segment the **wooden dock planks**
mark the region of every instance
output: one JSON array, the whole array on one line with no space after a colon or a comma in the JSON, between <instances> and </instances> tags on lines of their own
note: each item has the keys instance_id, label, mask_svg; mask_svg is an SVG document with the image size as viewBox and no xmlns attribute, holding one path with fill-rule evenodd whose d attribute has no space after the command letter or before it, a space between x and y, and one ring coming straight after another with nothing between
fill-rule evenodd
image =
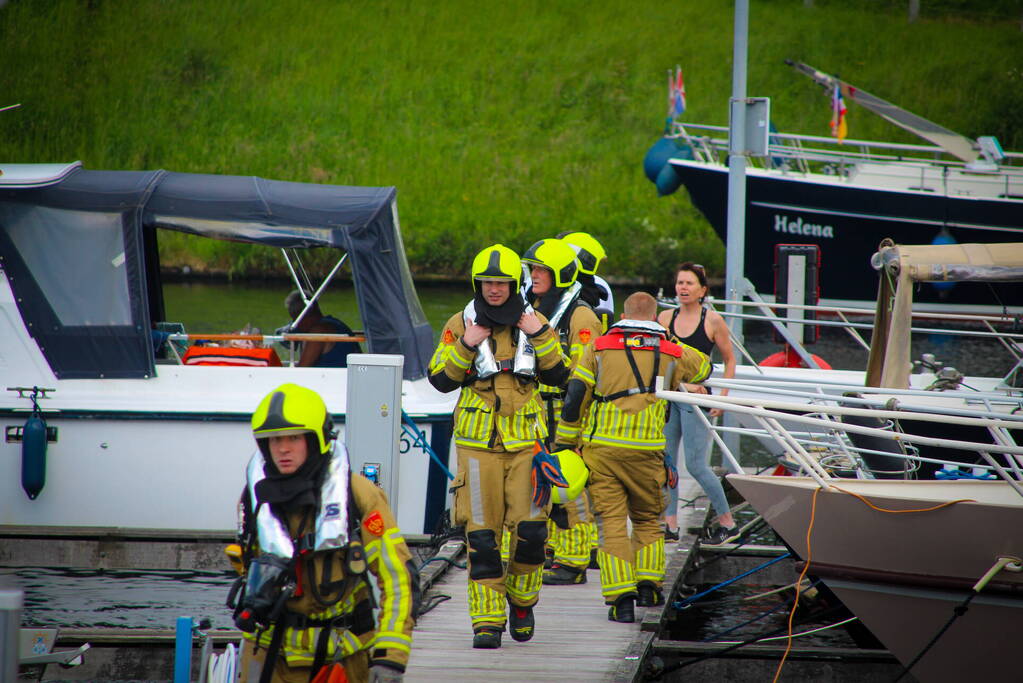
<instances>
[{"instance_id":1,"label":"wooden dock planks","mask_svg":"<svg viewBox=\"0 0 1023 683\"><path fill-rule=\"evenodd\" d=\"M472 633L467 604L467 571L452 567L433 584L431 594L442 593L452 597L420 618L413 636L413 650L406 676L409 681L454 683L464 681L535 681L556 680L560 682L638 681L638 670L642 659L656 635L655 631L662 617L663 608L636 608L636 624L623 624L607 621L608 609L601 596L598 570L587 570L587 584L572 586L543 586L536 609L536 636L528 643L517 643L505 632L500 650L474 650L471 645ZM677 580L689 549L689 544L667 543L666 548L667 565L666 594ZM702 505L687 509L680 516L681 529L685 530L688 524L701 525L707 509ZM682 500L702 494L694 479L684 478L680 482Z\"/></svg>"},{"instance_id":2,"label":"wooden dock planks","mask_svg":"<svg viewBox=\"0 0 1023 683\"><path fill-rule=\"evenodd\" d=\"M576 586L543 586L535 613L537 626L534 639L526 643L515 642L506 631L500 650L474 650L471 645L472 633L467 604L467 571L452 568L432 589L452 597L421 617L414 634L413 651L406 677L409 681L511 681L536 680L587 681L616 680L610 676L626 658L633 640L641 637L640 624L643 608L637 609L637 623L621 624L607 621L607 610L600 593L598 570L588 570L588 583Z\"/></svg>"}]
</instances>

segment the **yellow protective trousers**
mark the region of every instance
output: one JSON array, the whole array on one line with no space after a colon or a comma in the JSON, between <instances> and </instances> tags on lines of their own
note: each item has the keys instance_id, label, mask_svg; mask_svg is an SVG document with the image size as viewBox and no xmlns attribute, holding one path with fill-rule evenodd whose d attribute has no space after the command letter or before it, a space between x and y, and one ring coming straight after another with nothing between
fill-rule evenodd
<instances>
[{"instance_id":1,"label":"yellow protective trousers","mask_svg":"<svg viewBox=\"0 0 1023 683\"><path fill-rule=\"evenodd\" d=\"M567 529L556 523L550 526L553 530L549 544L554 550L554 562L560 565L582 570L587 568L590 559L591 541L597 537L589 494L584 490L583 494L562 505L564 517L559 522L567 522Z\"/></svg>"},{"instance_id":2,"label":"yellow protective trousers","mask_svg":"<svg viewBox=\"0 0 1023 683\"><path fill-rule=\"evenodd\" d=\"M650 582L659 588L663 582L665 562L663 533L660 516L664 506L665 475L661 453L654 451L624 449L590 444L583 449L583 458L590 471L588 487L596 517L600 542L598 556L603 596L610 605L618 596L636 592L637 582ZM632 524L632 535L627 531L630 519Z\"/></svg>"},{"instance_id":3,"label":"yellow protective trousers","mask_svg":"<svg viewBox=\"0 0 1023 683\"><path fill-rule=\"evenodd\" d=\"M458 469L453 488L455 493L455 525L465 525L468 550L468 585L469 611L474 630L484 626L504 627L508 602L519 607L533 606L537 601L542 581L544 549L547 537L546 520L549 507L539 508L532 503L531 473L533 452L532 448L509 452L457 447ZM508 570L503 567L500 550L502 533L506 527L510 532Z\"/></svg>"}]
</instances>

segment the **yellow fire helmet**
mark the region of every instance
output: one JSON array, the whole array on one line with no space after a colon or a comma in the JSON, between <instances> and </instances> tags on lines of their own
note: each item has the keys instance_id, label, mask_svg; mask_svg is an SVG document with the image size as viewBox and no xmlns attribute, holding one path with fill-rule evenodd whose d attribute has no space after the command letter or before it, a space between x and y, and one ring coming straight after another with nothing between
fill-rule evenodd
<instances>
[{"instance_id":1,"label":"yellow fire helmet","mask_svg":"<svg viewBox=\"0 0 1023 683\"><path fill-rule=\"evenodd\" d=\"M494 244L480 251L475 257L472 263L471 275L474 291L477 281L488 280L508 281L513 283L512 293L518 292L522 275L521 261L518 255L511 249L501 244Z\"/></svg>"},{"instance_id":2,"label":"yellow fire helmet","mask_svg":"<svg viewBox=\"0 0 1023 683\"><path fill-rule=\"evenodd\" d=\"M561 470L565 478L570 483L567 488L554 486L551 490L551 498L554 503L564 504L578 497L582 492L588 480L589 471L579 454L569 449L563 449L552 453L558 459Z\"/></svg>"},{"instance_id":3,"label":"yellow fire helmet","mask_svg":"<svg viewBox=\"0 0 1023 683\"><path fill-rule=\"evenodd\" d=\"M571 286L576 280L579 268L579 264L574 248L564 241L554 238L547 238L534 243L523 255L521 260L526 263L538 265L547 268L553 272L554 278L554 287L561 289Z\"/></svg>"},{"instance_id":4,"label":"yellow fire helmet","mask_svg":"<svg viewBox=\"0 0 1023 683\"><path fill-rule=\"evenodd\" d=\"M329 451L329 442L332 437L332 421L323 399L315 392L307 388L291 383L286 383L276 388L263 398L252 416L251 423L253 434L265 455L266 440L270 437L304 433L310 433L315 436L321 454Z\"/></svg>"},{"instance_id":5,"label":"yellow fire helmet","mask_svg":"<svg viewBox=\"0 0 1023 683\"><path fill-rule=\"evenodd\" d=\"M580 265L580 271L594 276L600 264L606 256L606 251L598 241L587 232L569 232L560 234L558 237L575 249Z\"/></svg>"}]
</instances>

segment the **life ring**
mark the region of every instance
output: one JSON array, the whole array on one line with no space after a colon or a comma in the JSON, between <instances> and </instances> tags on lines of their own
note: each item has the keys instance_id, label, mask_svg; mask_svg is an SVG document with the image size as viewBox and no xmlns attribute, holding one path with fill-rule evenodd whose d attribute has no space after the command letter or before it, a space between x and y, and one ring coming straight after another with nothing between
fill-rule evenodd
<instances>
[{"instance_id":1,"label":"life ring","mask_svg":"<svg viewBox=\"0 0 1023 683\"><path fill-rule=\"evenodd\" d=\"M801 357L790 348L786 348L785 350L774 353L758 363L759 366L766 367L789 367L793 368L802 367L807 367L803 362ZM812 359L816 362L821 369L828 370L833 369L831 365L815 354L810 354Z\"/></svg>"}]
</instances>

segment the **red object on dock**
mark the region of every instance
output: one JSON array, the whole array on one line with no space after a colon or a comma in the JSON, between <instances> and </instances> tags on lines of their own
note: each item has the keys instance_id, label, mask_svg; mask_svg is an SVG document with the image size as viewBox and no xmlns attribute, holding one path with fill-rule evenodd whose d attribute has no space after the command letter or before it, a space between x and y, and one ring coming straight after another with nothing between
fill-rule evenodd
<instances>
[{"instance_id":1,"label":"red object on dock","mask_svg":"<svg viewBox=\"0 0 1023 683\"><path fill-rule=\"evenodd\" d=\"M793 368L802 367L807 367L800 356L787 344L785 349L771 355L758 363L763 367L789 367ZM814 361L823 369L829 370L833 369L831 365L815 354L810 354Z\"/></svg>"}]
</instances>

